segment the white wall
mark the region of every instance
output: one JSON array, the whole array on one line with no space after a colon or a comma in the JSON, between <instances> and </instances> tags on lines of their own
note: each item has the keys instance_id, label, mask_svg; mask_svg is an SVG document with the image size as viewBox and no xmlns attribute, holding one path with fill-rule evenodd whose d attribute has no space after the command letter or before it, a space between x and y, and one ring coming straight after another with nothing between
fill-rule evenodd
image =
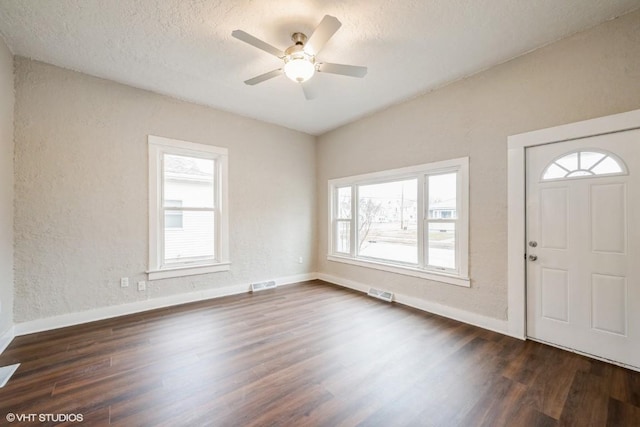
<instances>
[{"instance_id":1,"label":"white wall","mask_svg":"<svg viewBox=\"0 0 640 427\"><path fill-rule=\"evenodd\" d=\"M14 168L13 164L14 144L13 140L14 96L14 82L13 55L0 36L0 337L13 325L13 212L14 178L13 174Z\"/></svg>"},{"instance_id":2,"label":"white wall","mask_svg":"<svg viewBox=\"0 0 640 427\"><path fill-rule=\"evenodd\" d=\"M393 291L420 306L452 307L451 313L469 313L499 320L507 318L507 136L518 133L640 108L640 11L601 25L491 69L345 126L320 137L317 145L319 225L318 272L340 278L344 283L355 282ZM470 289L416 278L327 261L327 180L335 178L455 158L470 156L470 275L473 283Z\"/></svg>"},{"instance_id":3,"label":"white wall","mask_svg":"<svg viewBox=\"0 0 640 427\"><path fill-rule=\"evenodd\" d=\"M16 58L16 115L15 323L143 300L231 286L307 273L315 271L315 139L309 135L126 86L22 58ZM230 248L232 269L228 272L149 282L147 292L138 292L134 282L146 279L148 255L147 134L225 147L229 148ZM130 277L131 287L123 289L119 287L119 277Z\"/></svg>"}]
</instances>

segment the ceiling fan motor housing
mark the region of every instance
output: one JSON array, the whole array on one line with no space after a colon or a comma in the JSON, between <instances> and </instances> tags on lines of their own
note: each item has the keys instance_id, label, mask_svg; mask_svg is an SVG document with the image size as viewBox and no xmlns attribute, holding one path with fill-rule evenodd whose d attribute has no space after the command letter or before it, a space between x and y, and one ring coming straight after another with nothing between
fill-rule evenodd
<instances>
[{"instance_id":1,"label":"ceiling fan motor housing","mask_svg":"<svg viewBox=\"0 0 640 427\"><path fill-rule=\"evenodd\" d=\"M293 41L296 45L300 45L304 46L307 40L307 36L304 33L296 32L291 35L292 42Z\"/></svg>"}]
</instances>

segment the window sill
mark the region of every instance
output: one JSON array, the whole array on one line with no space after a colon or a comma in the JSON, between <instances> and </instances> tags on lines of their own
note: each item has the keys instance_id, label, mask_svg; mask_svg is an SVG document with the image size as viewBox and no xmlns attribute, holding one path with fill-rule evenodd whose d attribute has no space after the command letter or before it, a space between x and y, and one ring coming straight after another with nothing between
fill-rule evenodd
<instances>
[{"instance_id":1,"label":"window sill","mask_svg":"<svg viewBox=\"0 0 640 427\"><path fill-rule=\"evenodd\" d=\"M327 255L327 260L331 261L338 262L395 273L405 275L441 282L463 287L471 287L470 278L451 275L444 273L438 273L421 269L378 262L351 258L333 255Z\"/></svg>"},{"instance_id":2,"label":"window sill","mask_svg":"<svg viewBox=\"0 0 640 427\"><path fill-rule=\"evenodd\" d=\"M226 271L230 271L230 262L222 263L206 265L192 266L186 266L167 268L160 270L151 270L146 272L148 275L148 280L154 280L187 276L205 274Z\"/></svg>"}]
</instances>

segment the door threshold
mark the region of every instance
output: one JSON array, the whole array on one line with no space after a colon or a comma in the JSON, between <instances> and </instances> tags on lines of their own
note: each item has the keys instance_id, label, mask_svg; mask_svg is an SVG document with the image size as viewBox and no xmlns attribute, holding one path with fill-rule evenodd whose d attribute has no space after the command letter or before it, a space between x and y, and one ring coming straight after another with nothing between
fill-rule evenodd
<instances>
[{"instance_id":1,"label":"door threshold","mask_svg":"<svg viewBox=\"0 0 640 427\"><path fill-rule=\"evenodd\" d=\"M527 336L527 340L529 340L557 348L584 356L618 366L631 370L638 372L640 372L640 367L635 367L637 366L627 364L617 361L592 354L564 346L546 341L529 336Z\"/></svg>"}]
</instances>

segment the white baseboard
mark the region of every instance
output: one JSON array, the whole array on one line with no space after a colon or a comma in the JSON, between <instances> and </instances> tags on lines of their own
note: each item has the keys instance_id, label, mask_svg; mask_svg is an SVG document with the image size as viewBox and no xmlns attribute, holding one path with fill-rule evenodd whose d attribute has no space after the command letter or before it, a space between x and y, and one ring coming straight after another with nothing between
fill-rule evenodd
<instances>
[{"instance_id":1,"label":"white baseboard","mask_svg":"<svg viewBox=\"0 0 640 427\"><path fill-rule=\"evenodd\" d=\"M406 295L394 293L394 301L423 311L435 314L502 334L511 336L522 339L509 333L508 325L508 321L489 317L475 313ZM318 273L317 278L324 281L348 288L367 293L371 286L358 282L322 273Z\"/></svg>"},{"instance_id":2,"label":"white baseboard","mask_svg":"<svg viewBox=\"0 0 640 427\"><path fill-rule=\"evenodd\" d=\"M106 307L34 320L16 324L13 329L16 336L24 335L111 318L131 314L188 303L250 292L250 284L241 284L220 288L216 288L152 299L119 305ZM274 279L279 286L317 279L317 273L309 273Z\"/></svg>"},{"instance_id":3,"label":"white baseboard","mask_svg":"<svg viewBox=\"0 0 640 427\"><path fill-rule=\"evenodd\" d=\"M425 311L462 322L505 335L508 335L508 321L486 316L460 309L400 294L396 296L396 301L402 304Z\"/></svg>"},{"instance_id":4,"label":"white baseboard","mask_svg":"<svg viewBox=\"0 0 640 427\"><path fill-rule=\"evenodd\" d=\"M15 326L12 326L5 332L1 335L0 336L0 354L8 347L14 338L15 336Z\"/></svg>"},{"instance_id":5,"label":"white baseboard","mask_svg":"<svg viewBox=\"0 0 640 427\"><path fill-rule=\"evenodd\" d=\"M341 286L351 289L366 293L369 291L370 285L366 285L360 282L355 281L323 273L318 273L317 278L321 280Z\"/></svg>"},{"instance_id":6,"label":"white baseboard","mask_svg":"<svg viewBox=\"0 0 640 427\"><path fill-rule=\"evenodd\" d=\"M317 279L318 275L314 272L312 273L308 273L290 276L275 279L277 286L286 285L308 281ZM250 285L247 286L250 287ZM259 282L261 281L256 281Z\"/></svg>"},{"instance_id":7,"label":"white baseboard","mask_svg":"<svg viewBox=\"0 0 640 427\"><path fill-rule=\"evenodd\" d=\"M243 284L182 294L96 309L35 320L17 324L0 337L0 353L6 348L14 337L39 332L80 324L182 304L249 292L250 284ZM496 332L522 339L509 333L507 321L493 318L417 298L396 293L393 298L398 303ZM279 286L317 279L362 292L367 293L370 286L363 283L322 273L309 273L291 276L274 279Z\"/></svg>"}]
</instances>

